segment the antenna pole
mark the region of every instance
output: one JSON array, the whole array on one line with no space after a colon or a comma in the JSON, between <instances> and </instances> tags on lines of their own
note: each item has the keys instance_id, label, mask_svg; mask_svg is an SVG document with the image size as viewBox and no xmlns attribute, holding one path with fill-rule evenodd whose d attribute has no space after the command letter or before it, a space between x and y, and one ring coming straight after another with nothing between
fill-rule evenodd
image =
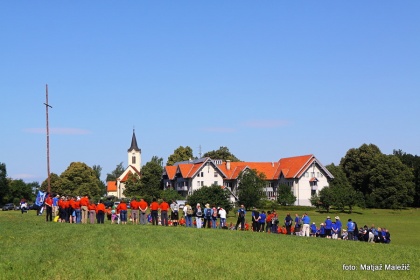
<instances>
[{"instance_id":1,"label":"antenna pole","mask_svg":"<svg viewBox=\"0 0 420 280\"><path fill-rule=\"evenodd\" d=\"M46 106L46 126L47 144L47 171L48 175L47 180L47 192L50 193L51 191L50 172L50 163L49 144L49 121L48 110L49 106L51 108L53 107L48 104L48 84L46 84L46 103L43 104Z\"/></svg>"}]
</instances>

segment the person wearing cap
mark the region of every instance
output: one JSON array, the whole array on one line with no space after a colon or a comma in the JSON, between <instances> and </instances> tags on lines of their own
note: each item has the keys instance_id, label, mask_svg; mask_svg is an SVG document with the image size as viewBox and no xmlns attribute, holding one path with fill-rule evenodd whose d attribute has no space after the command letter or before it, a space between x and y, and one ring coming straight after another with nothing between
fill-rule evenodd
<instances>
[{"instance_id":1,"label":"person wearing cap","mask_svg":"<svg viewBox=\"0 0 420 280\"><path fill-rule=\"evenodd\" d=\"M175 199L173 200L170 206L171 210L171 219L173 226L177 226L179 221L179 206Z\"/></svg>"},{"instance_id":2,"label":"person wearing cap","mask_svg":"<svg viewBox=\"0 0 420 280\"><path fill-rule=\"evenodd\" d=\"M54 217L59 215L58 208L58 202L60 197L58 194L54 196L53 201L53 210L52 208L53 215Z\"/></svg>"},{"instance_id":3,"label":"person wearing cap","mask_svg":"<svg viewBox=\"0 0 420 280\"><path fill-rule=\"evenodd\" d=\"M335 221L333 221L332 224L331 232L332 236L332 239L338 239L338 229L337 225Z\"/></svg>"},{"instance_id":4,"label":"person wearing cap","mask_svg":"<svg viewBox=\"0 0 420 280\"><path fill-rule=\"evenodd\" d=\"M336 222L335 221L337 228L337 238L340 239L341 239L342 231L342 223L339 217L340 216L336 216L335 218Z\"/></svg>"},{"instance_id":5,"label":"person wearing cap","mask_svg":"<svg viewBox=\"0 0 420 280\"><path fill-rule=\"evenodd\" d=\"M312 237L316 237L317 229L315 222L313 222L310 227L310 236Z\"/></svg>"},{"instance_id":6,"label":"person wearing cap","mask_svg":"<svg viewBox=\"0 0 420 280\"><path fill-rule=\"evenodd\" d=\"M320 224L319 234L321 238L325 238L326 234L325 229L325 224L323 223Z\"/></svg>"},{"instance_id":7,"label":"person wearing cap","mask_svg":"<svg viewBox=\"0 0 420 280\"><path fill-rule=\"evenodd\" d=\"M325 226L326 236L329 240L331 238L332 234L332 222L330 216L327 216L326 220L325 221Z\"/></svg>"},{"instance_id":8,"label":"person wearing cap","mask_svg":"<svg viewBox=\"0 0 420 280\"><path fill-rule=\"evenodd\" d=\"M197 203L194 213L194 215L196 218L196 227L198 228L202 228L202 223L203 211L201 207L200 203Z\"/></svg>"},{"instance_id":9,"label":"person wearing cap","mask_svg":"<svg viewBox=\"0 0 420 280\"><path fill-rule=\"evenodd\" d=\"M303 217L302 218L302 224L303 222L302 231L302 236L306 236L308 237L310 236L309 232L310 224L310 217L306 214L308 213L304 213Z\"/></svg>"}]
</instances>

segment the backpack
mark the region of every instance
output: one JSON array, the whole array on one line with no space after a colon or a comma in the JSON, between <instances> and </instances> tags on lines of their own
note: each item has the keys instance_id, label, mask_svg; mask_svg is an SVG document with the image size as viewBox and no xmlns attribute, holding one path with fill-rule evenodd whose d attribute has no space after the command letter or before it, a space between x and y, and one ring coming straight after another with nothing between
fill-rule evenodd
<instances>
[{"instance_id":1,"label":"backpack","mask_svg":"<svg viewBox=\"0 0 420 280\"><path fill-rule=\"evenodd\" d=\"M211 216L211 209L210 208L206 208L206 218L210 218Z\"/></svg>"},{"instance_id":2,"label":"backpack","mask_svg":"<svg viewBox=\"0 0 420 280\"><path fill-rule=\"evenodd\" d=\"M200 207L198 210L197 208L196 216L202 216L202 211Z\"/></svg>"},{"instance_id":3,"label":"backpack","mask_svg":"<svg viewBox=\"0 0 420 280\"><path fill-rule=\"evenodd\" d=\"M187 215L192 215L193 213L192 207L188 205L187 208Z\"/></svg>"}]
</instances>

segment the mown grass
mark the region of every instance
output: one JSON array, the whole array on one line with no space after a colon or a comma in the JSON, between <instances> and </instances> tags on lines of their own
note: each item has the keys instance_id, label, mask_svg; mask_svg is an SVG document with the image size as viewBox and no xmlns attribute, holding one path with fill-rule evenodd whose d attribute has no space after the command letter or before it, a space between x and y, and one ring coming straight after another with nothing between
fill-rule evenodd
<instances>
[{"instance_id":1,"label":"mown grass","mask_svg":"<svg viewBox=\"0 0 420 280\"><path fill-rule=\"evenodd\" d=\"M322 278L353 279L418 279L420 263L419 213L415 210L408 210L395 212L387 210L366 210L350 215L359 225L372 224L389 228L392 235L392 243L388 245L269 234L223 230L123 225L91 225L47 223L33 212L23 215L16 211L0 212L0 279L202 279L317 279ZM360 271L360 264L404 264L410 264L410 271ZM317 224L324 220L327 214L312 212L308 213ZM356 266L356 271L343 271L343 264ZM344 214L340 214L343 220L348 217Z\"/></svg>"}]
</instances>

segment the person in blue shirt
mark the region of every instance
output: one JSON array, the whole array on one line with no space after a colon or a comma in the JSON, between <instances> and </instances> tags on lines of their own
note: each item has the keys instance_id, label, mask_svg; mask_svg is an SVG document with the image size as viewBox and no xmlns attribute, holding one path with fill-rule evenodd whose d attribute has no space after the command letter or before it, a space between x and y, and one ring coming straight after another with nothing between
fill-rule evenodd
<instances>
[{"instance_id":1,"label":"person in blue shirt","mask_svg":"<svg viewBox=\"0 0 420 280\"><path fill-rule=\"evenodd\" d=\"M349 240L353 241L354 239L354 234L355 226L353 222L352 223L352 219L348 219L347 228L348 236L348 240Z\"/></svg>"},{"instance_id":2,"label":"person in blue shirt","mask_svg":"<svg viewBox=\"0 0 420 280\"><path fill-rule=\"evenodd\" d=\"M326 234L325 230L325 226L323 222L322 224L321 222L319 231L319 235L321 238L325 238Z\"/></svg>"},{"instance_id":3,"label":"person in blue shirt","mask_svg":"<svg viewBox=\"0 0 420 280\"><path fill-rule=\"evenodd\" d=\"M291 228L293 223L293 219L291 218L290 213L287 213L287 214L284 221L287 233L287 235L291 235Z\"/></svg>"},{"instance_id":4,"label":"person in blue shirt","mask_svg":"<svg viewBox=\"0 0 420 280\"><path fill-rule=\"evenodd\" d=\"M316 237L317 229L315 222L313 222L310 227L310 236L315 237Z\"/></svg>"},{"instance_id":5,"label":"person in blue shirt","mask_svg":"<svg viewBox=\"0 0 420 280\"><path fill-rule=\"evenodd\" d=\"M305 213L302 218L302 224L303 222L302 231L302 236L307 236L307 237L311 236L309 234L310 221L310 217L306 214L308 213Z\"/></svg>"},{"instance_id":6,"label":"person in blue shirt","mask_svg":"<svg viewBox=\"0 0 420 280\"><path fill-rule=\"evenodd\" d=\"M259 216L259 221L258 219L259 225L260 223L259 230L260 232L264 232L265 228L266 218L267 217L265 211L262 211Z\"/></svg>"},{"instance_id":7,"label":"person in blue shirt","mask_svg":"<svg viewBox=\"0 0 420 280\"><path fill-rule=\"evenodd\" d=\"M327 216L327 219L325 221L325 226L326 236L327 238L331 238L332 234L332 222L330 216Z\"/></svg>"},{"instance_id":8,"label":"person in blue shirt","mask_svg":"<svg viewBox=\"0 0 420 280\"><path fill-rule=\"evenodd\" d=\"M337 224L336 222L332 222L331 235L332 233L332 239L338 239L338 229Z\"/></svg>"},{"instance_id":9,"label":"person in blue shirt","mask_svg":"<svg viewBox=\"0 0 420 280\"><path fill-rule=\"evenodd\" d=\"M342 227L342 223L339 217L340 216L337 216L335 217L336 221L336 225L338 229L337 231L338 239L341 239Z\"/></svg>"}]
</instances>

